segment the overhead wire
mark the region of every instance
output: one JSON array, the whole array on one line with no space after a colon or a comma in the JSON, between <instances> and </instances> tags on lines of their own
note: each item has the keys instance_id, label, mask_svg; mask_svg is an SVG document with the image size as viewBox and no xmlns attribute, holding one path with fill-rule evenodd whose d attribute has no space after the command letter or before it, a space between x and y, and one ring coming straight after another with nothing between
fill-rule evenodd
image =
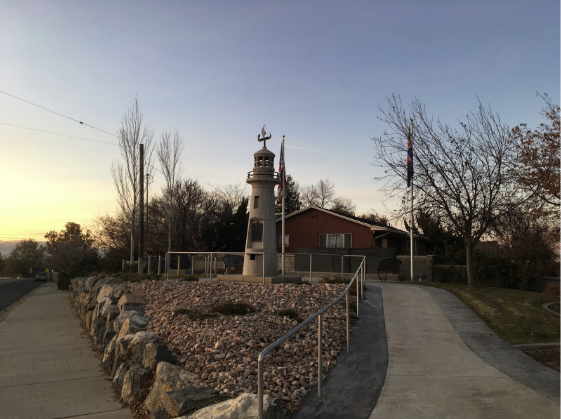
<instances>
[{"instance_id":1,"label":"overhead wire","mask_svg":"<svg viewBox=\"0 0 561 419\"><path fill-rule=\"evenodd\" d=\"M117 137L117 135L111 133L91 125L78 120L50 109L37 104L32 102L16 96L1 90L0 89L0 93L2 93L9 96L27 103L40 108L68 119L78 123L89 127L94 129L112 136Z\"/></svg>"},{"instance_id":2,"label":"overhead wire","mask_svg":"<svg viewBox=\"0 0 561 419\"><path fill-rule=\"evenodd\" d=\"M38 132L42 132L51 134L56 135L72 138L95 142L108 144L113 145L119 145L116 143L99 140L87 139L88 138L79 137L63 134L47 131L18 125L2 122L0 122L1 125L6 125L20 128L29 130L33 130Z\"/></svg>"}]
</instances>

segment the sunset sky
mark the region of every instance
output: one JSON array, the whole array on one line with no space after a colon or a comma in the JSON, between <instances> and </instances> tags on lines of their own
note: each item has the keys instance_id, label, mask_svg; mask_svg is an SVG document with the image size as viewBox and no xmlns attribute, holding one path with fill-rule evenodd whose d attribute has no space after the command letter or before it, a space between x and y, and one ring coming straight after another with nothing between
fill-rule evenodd
<instances>
[{"instance_id":1,"label":"sunset sky","mask_svg":"<svg viewBox=\"0 0 561 419\"><path fill-rule=\"evenodd\" d=\"M328 177L335 185L337 194L352 198L360 213L373 209L383 213L395 208L397 201L385 202L374 177L380 174L373 157L373 136L381 135L386 127L377 119L390 94L400 94L405 104L416 97L426 104L428 112L451 124L477 108L478 98L501 116L502 121L512 126L526 121L532 128L540 123L541 100L535 96L536 91L547 93L559 104L560 76L559 0L447 1L160 1L0 1L0 174L2 181L0 220L0 241L34 238L40 241L47 230L61 230L69 220L88 226L98 214L114 213L117 203L109 165L119 157L116 137L100 130L116 135L122 117L137 96L146 122L156 132L156 140L164 130L178 129L184 138L183 173L205 185L243 184L253 161L252 155L260 146L255 139L264 123L274 136L268 147L278 155L282 135L286 136L286 163L288 172L303 186ZM65 116L61 116L17 99L14 95ZM152 187L157 192L164 184L158 176ZM66 117L84 122L101 130L82 125Z\"/></svg>"}]
</instances>

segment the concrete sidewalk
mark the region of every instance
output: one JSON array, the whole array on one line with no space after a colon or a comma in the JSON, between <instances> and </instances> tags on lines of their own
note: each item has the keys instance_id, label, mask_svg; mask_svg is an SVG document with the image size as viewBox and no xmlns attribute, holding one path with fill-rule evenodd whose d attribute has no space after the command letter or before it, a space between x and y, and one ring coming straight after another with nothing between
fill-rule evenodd
<instances>
[{"instance_id":1,"label":"concrete sidewalk","mask_svg":"<svg viewBox=\"0 0 561 419\"><path fill-rule=\"evenodd\" d=\"M440 298L440 304L428 288L396 283L368 283L382 288L389 355L389 364L383 390L369 419L479 418L523 418L558 419L560 414L558 394L556 399L552 391L552 380L559 382L559 374L552 370L539 370L537 375L531 370L535 364L522 358L522 363L510 350L510 344L490 352L488 348L498 337L488 330L482 321L458 309L463 305L454 298ZM532 377L542 376L543 380L536 384ZM463 313L468 316L468 320L456 318ZM494 340L487 341L483 338L486 333ZM466 329L456 330L454 323Z\"/></svg>"},{"instance_id":2,"label":"concrete sidewalk","mask_svg":"<svg viewBox=\"0 0 561 419\"><path fill-rule=\"evenodd\" d=\"M105 373L91 348L89 337L84 335L78 319L70 305L68 292L59 291L53 283L46 283L35 290L0 323L0 414L2 418L19 419L44 419L67 418L96 419L128 419L133 418L128 409L122 408Z\"/></svg>"}]
</instances>

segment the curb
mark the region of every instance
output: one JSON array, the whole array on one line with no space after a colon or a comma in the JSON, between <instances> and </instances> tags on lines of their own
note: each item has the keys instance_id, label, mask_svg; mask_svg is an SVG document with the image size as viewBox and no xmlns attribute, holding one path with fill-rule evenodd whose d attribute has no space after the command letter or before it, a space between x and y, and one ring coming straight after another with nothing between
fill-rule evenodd
<instances>
[{"instance_id":1,"label":"curb","mask_svg":"<svg viewBox=\"0 0 561 419\"><path fill-rule=\"evenodd\" d=\"M523 344L511 345L514 347L520 349L545 349L550 348L559 347L559 342L555 342L553 343L545 343L527 344Z\"/></svg>"},{"instance_id":2,"label":"curb","mask_svg":"<svg viewBox=\"0 0 561 419\"><path fill-rule=\"evenodd\" d=\"M554 311L550 309L549 310L549 305L550 306L556 302L549 302L544 304L543 303L542 308L543 308L550 312L559 316L561 316L561 314Z\"/></svg>"},{"instance_id":3,"label":"curb","mask_svg":"<svg viewBox=\"0 0 561 419\"><path fill-rule=\"evenodd\" d=\"M37 290L45 285L45 283L42 284L33 289L28 293L19 299L17 300L9 306L0 311L0 323L2 323L8 315L31 296Z\"/></svg>"}]
</instances>

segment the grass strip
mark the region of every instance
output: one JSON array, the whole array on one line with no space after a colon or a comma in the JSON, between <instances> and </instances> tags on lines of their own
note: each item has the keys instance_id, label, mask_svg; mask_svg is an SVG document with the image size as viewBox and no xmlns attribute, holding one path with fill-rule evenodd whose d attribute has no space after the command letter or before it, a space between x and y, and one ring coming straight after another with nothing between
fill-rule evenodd
<instances>
[{"instance_id":1,"label":"grass strip","mask_svg":"<svg viewBox=\"0 0 561 419\"><path fill-rule=\"evenodd\" d=\"M560 317L542 308L545 302L559 301L559 297L534 292L492 287L474 287L470 288L463 284L458 284L427 282L420 282L414 284L444 289L449 291L467 306L504 340L512 344L544 343L559 342L560 334Z\"/></svg>"}]
</instances>

